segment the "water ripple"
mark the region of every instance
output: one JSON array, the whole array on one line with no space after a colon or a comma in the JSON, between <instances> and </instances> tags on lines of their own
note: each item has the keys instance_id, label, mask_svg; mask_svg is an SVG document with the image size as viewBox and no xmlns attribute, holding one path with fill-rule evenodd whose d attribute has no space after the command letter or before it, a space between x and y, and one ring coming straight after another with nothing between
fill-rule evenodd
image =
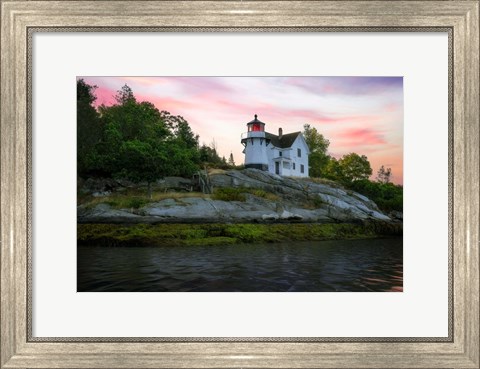
<instances>
[{"instance_id":1,"label":"water ripple","mask_svg":"<svg viewBox=\"0 0 480 369\"><path fill-rule=\"evenodd\" d=\"M321 241L286 244L274 244L179 247L129 248L77 247L77 291L82 292L106 291L197 292L203 291L214 292L232 292L236 291L265 292L383 291L396 292L403 292L403 239L375 239L373 240Z\"/></svg>"}]
</instances>

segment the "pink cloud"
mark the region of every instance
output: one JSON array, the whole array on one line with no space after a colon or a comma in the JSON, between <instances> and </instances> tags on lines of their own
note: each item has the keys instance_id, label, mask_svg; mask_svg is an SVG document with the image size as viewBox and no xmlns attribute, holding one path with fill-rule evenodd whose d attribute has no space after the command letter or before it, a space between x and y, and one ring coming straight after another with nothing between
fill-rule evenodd
<instances>
[{"instance_id":1,"label":"pink cloud","mask_svg":"<svg viewBox=\"0 0 480 369\"><path fill-rule=\"evenodd\" d=\"M87 83L98 85L96 106L116 104L114 97L124 84L129 85L138 101L149 101L159 109L168 111L174 115L181 115L189 122L194 132L200 135L200 142L210 143L215 140L221 155L228 157L232 151L237 164L244 161L239 135L246 130L246 123L252 119L254 114L258 114L260 120L266 123L266 130L275 134L280 126L285 133L303 130L303 124L311 124L331 142L330 149L338 157L353 151L367 155L375 172L380 165L391 164L397 184L403 180L403 141L403 82L401 78L323 77L149 77L83 77ZM321 101L318 96L324 96Z\"/></svg>"},{"instance_id":2,"label":"pink cloud","mask_svg":"<svg viewBox=\"0 0 480 369\"><path fill-rule=\"evenodd\" d=\"M337 138L342 146L361 146L382 145L386 144L385 139L381 133L372 129L368 128L352 128L354 129L349 129L342 132L337 135Z\"/></svg>"},{"instance_id":3,"label":"pink cloud","mask_svg":"<svg viewBox=\"0 0 480 369\"><path fill-rule=\"evenodd\" d=\"M403 107L402 105L397 102L393 102L386 104L384 107L384 111L387 112L391 113L392 112L396 112L402 109Z\"/></svg>"},{"instance_id":4,"label":"pink cloud","mask_svg":"<svg viewBox=\"0 0 480 369\"><path fill-rule=\"evenodd\" d=\"M148 86L154 86L164 84L168 81L161 78L143 77L139 76L135 76L133 77L123 77L127 84L129 83Z\"/></svg>"},{"instance_id":5,"label":"pink cloud","mask_svg":"<svg viewBox=\"0 0 480 369\"><path fill-rule=\"evenodd\" d=\"M116 103L116 101L114 97L116 95L116 91L113 91L105 87L100 86L95 90L95 94L97 98L95 102L95 106L105 105L108 106L112 105Z\"/></svg>"},{"instance_id":6,"label":"pink cloud","mask_svg":"<svg viewBox=\"0 0 480 369\"><path fill-rule=\"evenodd\" d=\"M393 91L403 91L403 77L373 77L353 76L351 77L312 77L308 78L300 77L291 77L288 79L289 83L310 92L322 95L331 94L352 96L359 95L379 95Z\"/></svg>"}]
</instances>

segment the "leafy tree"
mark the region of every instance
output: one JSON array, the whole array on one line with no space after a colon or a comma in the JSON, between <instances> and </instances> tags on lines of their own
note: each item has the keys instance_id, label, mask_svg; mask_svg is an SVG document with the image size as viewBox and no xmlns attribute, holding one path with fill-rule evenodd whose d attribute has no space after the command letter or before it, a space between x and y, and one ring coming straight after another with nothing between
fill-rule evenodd
<instances>
[{"instance_id":1,"label":"leafy tree","mask_svg":"<svg viewBox=\"0 0 480 369\"><path fill-rule=\"evenodd\" d=\"M87 173L89 167L89 163L92 159L92 151L101 139L103 127L100 117L93 104L96 101L95 90L97 86L87 84L82 78L77 81L77 165L78 173L82 175Z\"/></svg>"},{"instance_id":2,"label":"leafy tree","mask_svg":"<svg viewBox=\"0 0 480 369\"><path fill-rule=\"evenodd\" d=\"M369 162L367 157L364 155L359 155L355 153L351 153L343 156L338 162L341 169L342 175L345 181L350 182L363 179L368 179L372 173L372 169Z\"/></svg>"},{"instance_id":3,"label":"leafy tree","mask_svg":"<svg viewBox=\"0 0 480 369\"><path fill-rule=\"evenodd\" d=\"M194 134L186 120L181 116L175 116L166 111L161 111L160 113L162 121L163 121L171 133L171 135L165 143L170 158L168 170L169 175L182 176L186 177L191 176L194 172L198 170L200 162L199 141L199 136Z\"/></svg>"},{"instance_id":4,"label":"leafy tree","mask_svg":"<svg viewBox=\"0 0 480 369\"><path fill-rule=\"evenodd\" d=\"M374 182L367 179L362 179L349 184L348 188L364 195L376 203L381 210L386 211L390 211L394 210L399 211L403 211L403 187L392 183L386 183Z\"/></svg>"},{"instance_id":5,"label":"leafy tree","mask_svg":"<svg viewBox=\"0 0 480 369\"><path fill-rule=\"evenodd\" d=\"M332 157L327 163L324 168L323 171L323 177L336 181L343 182L344 180L342 169L337 159L336 159Z\"/></svg>"},{"instance_id":6,"label":"leafy tree","mask_svg":"<svg viewBox=\"0 0 480 369\"><path fill-rule=\"evenodd\" d=\"M122 143L117 157L118 163L114 176L121 178L125 178L137 183L145 181L148 185L148 196L152 197L151 188L151 184L165 174L168 161L168 153L163 150L161 146L155 147L155 142L148 142L137 140L131 140Z\"/></svg>"},{"instance_id":7,"label":"leafy tree","mask_svg":"<svg viewBox=\"0 0 480 369\"><path fill-rule=\"evenodd\" d=\"M218 154L213 141L213 143L209 146L208 146L204 144L199 148L199 151L200 161L204 164L215 166L220 166L224 164L226 164L226 159L223 157L222 159Z\"/></svg>"},{"instance_id":8,"label":"leafy tree","mask_svg":"<svg viewBox=\"0 0 480 369\"><path fill-rule=\"evenodd\" d=\"M392 175L391 168L389 168L385 169L384 165L382 165L378 171L377 174L377 181L381 183L390 183L391 173Z\"/></svg>"},{"instance_id":9,"label":"leafy tree","mask_svg":"<svg viewBox=\"0 0 480 369\"><path fill-rule=\"evenodd\" d=\"M198 168L199 159L198 146L198 136L194 135L187 121L182 117L173 115L164 111L160 112L151 102L138 102L129 86L125 85L116 95L117 104L110 106L101 106L99 110L105 125L105 131L102 144L97 145L96 165L112 177L129 179L135 182L147 182L149 195L151 196L151 183L158 179L168 175L189 176Z\"/></svg>"},{"instance_id":10,"label":"leafy tree","mask_svg":"<svg viewBox=\"0 0 480 369\"><path fill-rule=\"evenodd\" d=\"M198 144L199 136L194 134L191 128L186 120L181 116L175 116L166 111L160 111L161 118L167 127L173 135L181 141L186 144L187 147L194 148L198 151Z\"/></svg>"},{"instance_id":11,"label":"leafy tree","mask_svg":"<svg viewBox=\"0 0 480 369\"><path fill-rule=\"evenodd\" d=\"M310 151L309 160L309 172L310 176L315 177L321 177L324 173L325 169L331 158L327 153L328 148L330 144L329 140L319 133L316 128L313 127L309 124L305 124L303 134Z\"/></svg>"},{"instance_id":12,"label":"leafy tree","mask_svg":"<svg viewBox=\"0 0 480 369\"><path fill-rule=\"evenodd\" d=\"M324 177L330 179L340 182L347 188L364 195L376 203L381 210L386 211L393 211L391 210L403 211L403 187L387 182L374 182L367 179L372 172L370 164L365 156L352 153L342 157L339 161L333 158L327 164L324 171Z\"/></svg>"}]
</instances>

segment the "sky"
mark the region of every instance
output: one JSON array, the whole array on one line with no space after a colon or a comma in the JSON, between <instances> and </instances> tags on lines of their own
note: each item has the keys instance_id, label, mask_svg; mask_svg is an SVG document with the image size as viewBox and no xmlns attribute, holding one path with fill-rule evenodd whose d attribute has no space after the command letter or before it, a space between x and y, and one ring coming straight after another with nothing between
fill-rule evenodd
<instances>
[{"instance_id":1,"label":"sky","mask_svg":"<svg viewBox=\"0 0 480 369\"><path fill-rule=\"evenodd\" d=\"M247 130L246 123L252 120L255 113L264 124L267 132L278 134L278 129L282 128L284 134L303 130L303 125L307 123L314 127L330 141L329 154L339 159L344 155L354 152L368 157L373 170L372 180L382 164L392 169L392 182L403 185L403 77L79 77L89 84L98 86L95 92L97 97L96 105L111 105L115 103L114 95L125 83L132 89L137 101L150 101L160 110L165 110L174 115L181 115L188 121L193 131L200 136L200 143L211 145L214 141L220 155L228 158L232 152L236 164L242 164L244 160L243 147L240 141L241 134Z\"/></svg>"}]
</instances>

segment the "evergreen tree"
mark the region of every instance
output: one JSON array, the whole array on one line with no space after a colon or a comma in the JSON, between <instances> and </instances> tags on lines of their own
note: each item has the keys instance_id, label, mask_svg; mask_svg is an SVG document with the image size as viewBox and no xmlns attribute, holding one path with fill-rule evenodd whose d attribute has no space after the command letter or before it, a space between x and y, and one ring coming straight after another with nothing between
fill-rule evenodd
<instances>
[{"instance_id":1,"label":"evergreen tree","mask_svg":"<svg viewBox=\"0 0 480 369\"><path fill-rule=\"evenodd\" d=\"M235 162L233 157L233 153L231 153L229 157L228 162L229 165L234 167L235 166Z\"/></svg>"},{"instance_id":2,"label":"evergreen tree","mask_svg":"<svg viewBox=\"0 0 480 369\"><path fill-rule=\"evenodd\" d=\"M82 78L77 81L77 170L79 175L84 175L88 173L91 162L94 160L94 151L95 147L101 140L104 128L99 115L94 106L94 102L96 101L95 90L97 86L87 84Z\"/></svg>"}]
</instances>

